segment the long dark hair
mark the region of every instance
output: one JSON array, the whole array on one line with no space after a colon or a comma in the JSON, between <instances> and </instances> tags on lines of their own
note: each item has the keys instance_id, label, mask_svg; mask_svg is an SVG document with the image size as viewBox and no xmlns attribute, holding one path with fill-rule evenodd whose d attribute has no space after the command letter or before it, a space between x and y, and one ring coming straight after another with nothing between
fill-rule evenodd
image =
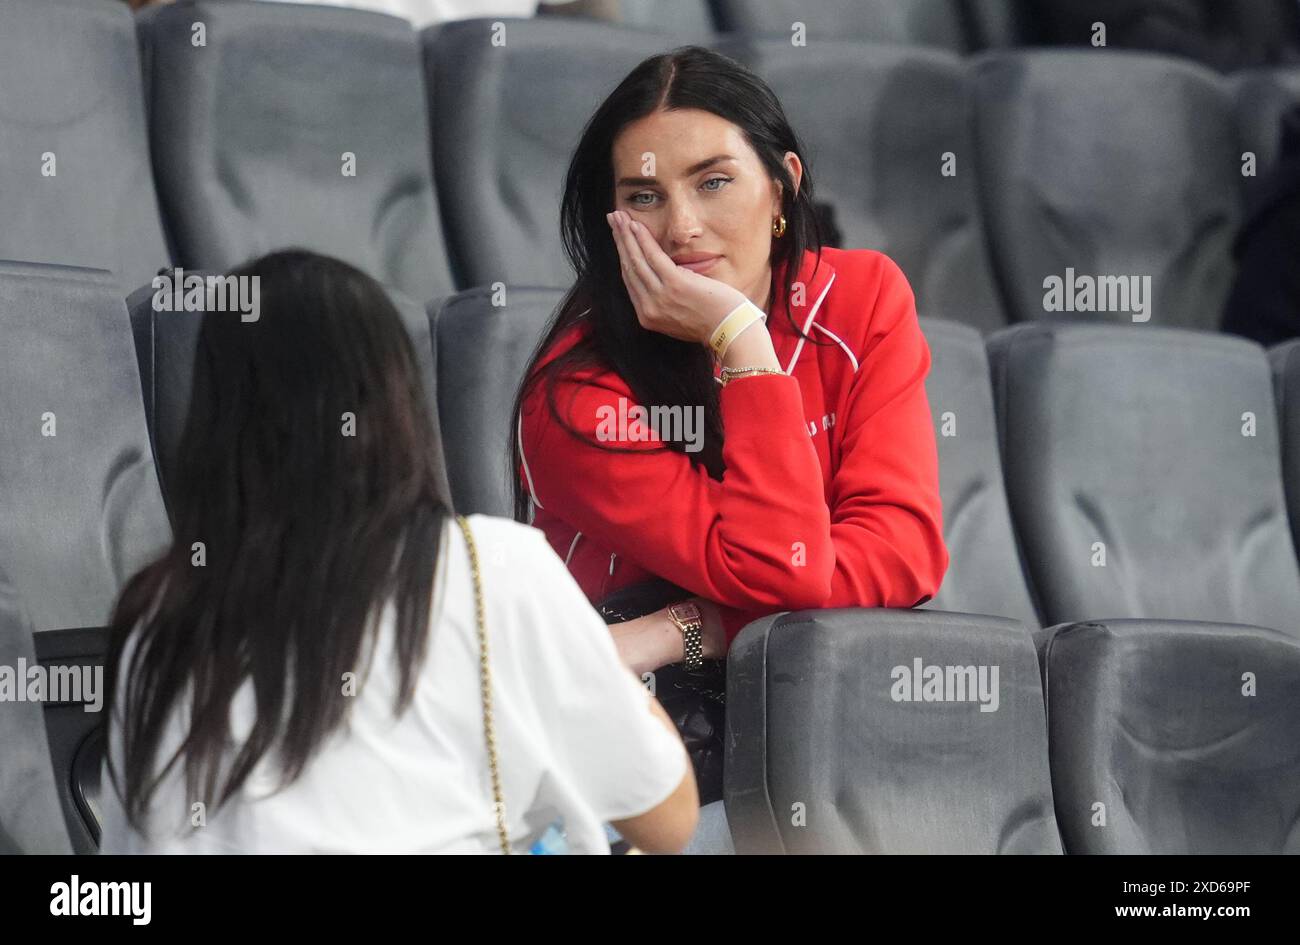
<instances>
[{"instance_id":1,"label":"long dark hair","mask_svg":"<svg viewBox=\"0 0 1300 945\"><path fill-rule=\"evenodd\" d=\"M511 431L517 430L523 404L536 383L545 383L549 411L570 434L595 443L564 421L555 403L554 378L591 367L615 371L628 385L638 404L704 407L705 427L702 450L687 451L685 442L667 442L656 448L683 451L694 464L703 464L714 479L723 474L721 418L710 353L702 346L641 328L621 277L618 253L604 215L613 209L612 145L622 128L660 109L701 109L736 124L772 178L782 184L782 212L788 221L785 235L773 241L772 270L783 264L793 281L807 249L819 252L824 242L807 155L774 93L758 76L729 57L699 46L686 46L643 60L607 97L587 123L567 171L561 210L561 239L576 276L532 355L514 403ZM592 334L538 371L536 366L556 340L587 310ZM512 432L510 458L515 520L528 521L529 500L517 472L521 461L517 438ZM783 161L788 150L798 155L804 167L798 193ZM788 301L790 285L772 286L771 305ZM624 446L596 443L602 450L625 451ZM788 314L796 334L806 337Z\"/></svg>"},{"instance_id":2,"label":"long dark hair","mask_svg":"<svg viewBox=\"0 0 1300 945\"><path fill-rule=\"evenodd\" d=\"M376 281L345 263L304 251L269 254L232 273L260 279L260 318L245 323L238 313L207 312L202 316L192 395L176 472L168 484L174 531L173 547L127 582L114 611L107 664L108 706L122 711L124 784L118 787L129 821L139 828L158 783L183 759L190 798L216 810L238 789L264 754L278 748L282 787L296 779L322 740L343 723L349 704L344 673L363 678L363 644L373 640L379 614L390 600L396 609L396 650L400 682L395 714L409 706L426 648L434 573L447 506L439 486L437 445L411 342L396 310ZM247 679L255 692L256 721L232 763L226 758L232 699ZM169 713L188 701L190 727L181 747L154 772ZM117 685L123 650L134 629L135 649L119 692Z\"/></svg>"}]
</instances>

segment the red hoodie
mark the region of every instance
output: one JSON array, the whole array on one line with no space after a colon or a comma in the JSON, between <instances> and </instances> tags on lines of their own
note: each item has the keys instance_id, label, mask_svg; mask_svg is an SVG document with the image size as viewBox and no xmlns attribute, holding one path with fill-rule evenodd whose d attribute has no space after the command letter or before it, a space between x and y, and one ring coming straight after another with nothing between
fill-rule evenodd
<instances>
[{"instance_id":1,"label":"red hoodie","mask_svg":"<svg viewBox=\"0 0 1300 945\"><path fill-rule=\"evenodd\" d=\"M908 283L895 263L875 251L823 249L820 261L808 250L798 276L805 292L791 299L790 312L805 333L828 344L805 343L778 302L766 321L783 375L757 375L733 381L720 390L725 474L718 482L681 452L613 452L599 447L598 425L634 404L629 386L611 370L557 379L556 404L574 430L591 431L588 442L579 441L557 423L546 405L544 385L535 385L524 405L519 428L522 482L532 499L534 527L541 529L593 604L629 584L660 577L722 606L728 644L751 621L777 611L843 607L914 607L936 594L949 563L943 535L936 446L924 383L931 361ZM569 349L589 325L581 320L553 344L542 364ZM639 444L630 437L609 445L655 449L656 437ZM774 285L783 285L785 267L778 267Z\"/></svg>"}]
</instances>

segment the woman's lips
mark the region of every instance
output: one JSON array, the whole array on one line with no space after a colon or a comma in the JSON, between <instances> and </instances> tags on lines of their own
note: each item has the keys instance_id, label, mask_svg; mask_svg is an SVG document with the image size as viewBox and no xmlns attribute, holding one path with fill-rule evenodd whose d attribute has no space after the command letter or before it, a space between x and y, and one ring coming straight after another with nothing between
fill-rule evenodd
<instances>
[{"instance_id":1,"label":"woman's lips","mask_svg":"<svg viewBox=\"0 0 1300 945\"><path fill-rule=\"evenodd\" d=\"M679 263L678 265L696 272L703 272L709 270L723 257L719 256L715 256L708 259L696 262L686 263Z\"/></svg>"}]
</instances>

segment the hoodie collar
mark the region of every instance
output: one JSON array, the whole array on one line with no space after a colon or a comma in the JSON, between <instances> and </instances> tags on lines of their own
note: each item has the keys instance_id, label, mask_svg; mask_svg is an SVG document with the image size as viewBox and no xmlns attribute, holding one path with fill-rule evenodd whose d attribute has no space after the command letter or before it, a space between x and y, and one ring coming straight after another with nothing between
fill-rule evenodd
<instances>
[{"instance_id":1,"label":"hoodie collar","mask_svg":"<svg viewBox=\"0 0 1300 945\"><path fill-rule=\"evenodd\" d=\"M779 297L781 287L789 288L793 284L801 282L804 288L802 293L790 292L789 305L779 304L770 304L767 322L770 332L798 336L791 321L806 333L805 325L811 318L815 319L827 289L835 276L835 270L824 253L819 260L816 251L805 249L802 262L794 279L788 279L784 261L774 269L773 286Z\"/></svg>"},{"instance_id":2,"label":"hoodie collar","mask_svg":"<svg viewBox=\"0 0 1300 945\"><path fill-rule=\"evenodd\" d=\"M774 273L773 286L786 288L790 297L788 305L781 303L771 306L766 323L772 335L778 359L787 374L792 373L805 344L805 336L809 335L830 287L835 279L835 270L824 253L819 260L816 251L806 249L796 279L787 279L785 264L778 265ZM798 293L792 287L802 283L803 291Z\"/></svg>"}]
</instances>

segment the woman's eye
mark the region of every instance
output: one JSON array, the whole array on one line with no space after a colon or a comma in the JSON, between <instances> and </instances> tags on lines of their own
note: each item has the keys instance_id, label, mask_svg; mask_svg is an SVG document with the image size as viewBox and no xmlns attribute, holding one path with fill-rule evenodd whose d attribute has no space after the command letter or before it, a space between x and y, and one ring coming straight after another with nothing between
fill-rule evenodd
<instances>
[{"instance_id":1,"label":"woman's eye","mask_svg":"<svg viewBox=\"0 0 1300 945\"><path fill-rule=\"evenodd\" d=\"M650 207L657 198L656 194L649 192L639 192L628 197L628 204L639 207ZM724 187L710 187L711 184L726 184L732 182L735 178L727 177L717 177L705 181L701 186L713 193L719 192ZM644 200L638 198L648 198Z\"/></svg>"}]
</instances>

